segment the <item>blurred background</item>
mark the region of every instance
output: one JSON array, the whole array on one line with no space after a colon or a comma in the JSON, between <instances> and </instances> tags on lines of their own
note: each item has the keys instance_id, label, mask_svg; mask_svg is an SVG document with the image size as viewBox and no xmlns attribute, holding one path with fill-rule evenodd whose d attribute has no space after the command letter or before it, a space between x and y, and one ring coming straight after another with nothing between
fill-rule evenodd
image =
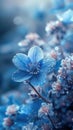
<instances>
[{"instance_id":1,"label":"blurred background","mask_svg":"<svg viewBox=\"0 0 73 130\"><path fill-rule=\"evenodd\" d=\"M24 40L26 35L29 33L38 33L42 39L45 39L45 27L48 21L56 19L55 14L61 12L62 12L68 8L72 8L73 2L73 0L36 0L0 0L0 94L2 94L9 91L9 90L13 90L17 88L18 87L18 83L13 82L11 76L13 72L15 69L13 64L12 63L12 58L17 52L21 52L22 50L19 43L23 40Z\"/></svg>"}]
</instances>

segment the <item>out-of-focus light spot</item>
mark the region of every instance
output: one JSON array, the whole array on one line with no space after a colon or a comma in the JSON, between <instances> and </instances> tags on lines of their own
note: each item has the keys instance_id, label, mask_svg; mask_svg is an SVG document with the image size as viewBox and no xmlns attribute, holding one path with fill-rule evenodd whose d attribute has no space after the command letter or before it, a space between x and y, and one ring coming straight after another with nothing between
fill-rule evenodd
<instances>
[{"instance_id":1,"label":"out-of-focus light spot","mask_svg":"<svg viewBox=\"0 0 73 130\"><path fill-rule=\"evenodd\" d=\"M58 51L60 49L57 47L55 47L55 50Z\"/></svg>"},{"instance_id":2,"label":"out-of-focus light spot","mask_svg":"<svg viewBox=\"0 0 73 130\"><path fill-rule=\"evenodd\" d=\"M15 23L13 24L19 25L24 23L22 22L24 22L22 17L18 16L16 17L15 17L13 21Z\"/></svg>"}]
</instances>

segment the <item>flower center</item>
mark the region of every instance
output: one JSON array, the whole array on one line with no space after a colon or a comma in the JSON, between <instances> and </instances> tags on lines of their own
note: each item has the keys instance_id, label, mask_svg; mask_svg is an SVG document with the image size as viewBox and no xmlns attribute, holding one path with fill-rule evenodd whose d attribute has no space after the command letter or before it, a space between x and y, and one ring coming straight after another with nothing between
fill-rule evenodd
<instances>
[{"instance_id":1,"label":"flower center","mask_svg":"<svg viewBox=\"0 0 73 130\"><path fill-rule=\"evenodd\" d=\"M35 74L35 75L39 73L40 71L40 64L38 63L33 63L35 64L30 64L29 66L30 74Z\"/></svg>"}]
</instances>

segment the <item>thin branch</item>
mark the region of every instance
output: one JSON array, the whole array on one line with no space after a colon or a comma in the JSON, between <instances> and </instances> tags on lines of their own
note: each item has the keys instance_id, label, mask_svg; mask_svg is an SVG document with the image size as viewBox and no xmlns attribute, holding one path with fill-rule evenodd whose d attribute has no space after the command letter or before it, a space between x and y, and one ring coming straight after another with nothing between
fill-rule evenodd
<instances>
[{"instance_id":1,"label":"thin branch","mask_svg":"<svg viewBox=\"0 0 73 130\"><path fill-rule=\"evenodd\" d=\"M54 129L55 130L56 130L56 128L53 121L50 116L49 113L47 116L51 123Z\"/></svg>"},{"instance_id":2,"label":"thin branch","mask_svg":"<svg viewBox=\"0 0 73 130\"><path fill-rule=\"evenodd\" d=\"M36 89L28 80L27 82L33 89L42 100L47 103L51 103L51 102L44 98ZM56 129L54 124L49 114L47 116L51 123L54 129L55 130Z\"/></svg>"},{"instance_id":3,"label":"thin branch","mask_svg":"<svg viewBox=\"0 0 73 130\"><path fill-rule=\"evenodd\" d=\"M27 82L33 89L42 100L47 103L52 103L49 101L40 94L32 84L28 81Z\"/></svg>"}]
</instances>

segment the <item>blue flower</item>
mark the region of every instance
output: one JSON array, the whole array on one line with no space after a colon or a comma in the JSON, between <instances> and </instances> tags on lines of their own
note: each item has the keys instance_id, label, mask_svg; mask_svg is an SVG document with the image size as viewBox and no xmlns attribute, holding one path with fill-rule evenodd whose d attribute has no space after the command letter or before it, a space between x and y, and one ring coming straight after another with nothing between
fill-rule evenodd
<instances>
[{"instance_id":1,"label":"blue flower","mask_svg":"<svg viewBox=\"0 0 73 130\"><path fill-rule=\"evenodd\" d=\"M65 24L69 24L73 23L73 10L70 9L68 10L61 15L58 14L57 16L58 20L59 20Z\"/></svg>"},{"instance_id":2,"label":"blue flower","mask_svg":"<svg viewBox=\"0 0 73 130\"><path fill-rule=\"evenodd\" d=\"M65 0L60 1L62 0L51 0L52 2L52 7L49 11L49 15L55 15L63 12L68 10L69 8L70 10L70 6L68 5L66 5Z\"/></svg>"},{"instance_id":3,"label":"blue flower","mask_svg":"<svg viewBox=\"0 0 73 130\"><path fill-rule=\"evenodd\" d=\"M46 58L45 60L42 49L40 47L36 46L35 46L31 48L28 53L28 56L24 54L20 53L16 54L13 59L14 60L12 60L15 65L18 69L13 75L13 80L15 80L17 82L22 82L27 80L31 81L30 82L33 86L37 86L39 85L41 86L44 82L45 84L46 78L48 72L49 74L55 65L55 60L50 58L48 59Z\"/></svg>"},{"instance_id":4,"label":"blue flower","mask_svg":"<svg viewBox=\"0 0 73 130\"><path fill-rule=\"evenodd\" d=\"M56 9L61 9L65 7L65 0L59 1L61 0L54 0L56 1L52 0L53 7Z\"/></svg>"}]
</instances>

